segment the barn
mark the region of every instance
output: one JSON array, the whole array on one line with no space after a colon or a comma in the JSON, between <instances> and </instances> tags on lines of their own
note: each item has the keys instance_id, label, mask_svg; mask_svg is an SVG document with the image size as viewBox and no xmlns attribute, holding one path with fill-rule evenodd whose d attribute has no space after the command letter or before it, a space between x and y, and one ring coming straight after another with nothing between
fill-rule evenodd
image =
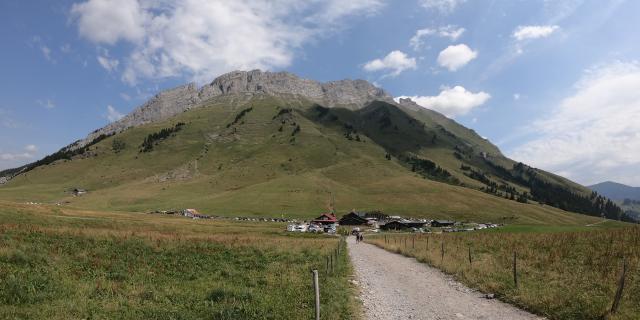
<instances>
[{"instance_id":1,"label":"barn","mask_svg":"<svg viewBox=\"0 0 640 320\"><path fill-rule=\"evenodd\" d=\"M341 225L366 225L369 221L366 219L364 214L355 212L350 212L342 217L339 221L340 226Z\"/></svg>"}]
</instances>

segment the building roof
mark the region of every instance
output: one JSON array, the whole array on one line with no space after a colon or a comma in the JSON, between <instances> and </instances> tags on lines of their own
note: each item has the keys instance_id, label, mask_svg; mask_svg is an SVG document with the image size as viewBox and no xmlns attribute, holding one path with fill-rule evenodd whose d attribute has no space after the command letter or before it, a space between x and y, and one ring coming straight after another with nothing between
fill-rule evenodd
<instances>
[{"instance_id":1,"label":"building roof","mask_svg":"<svg viewBox=\"0 0 640 320\"><path fill-rule=\"evenodd\" d=\"M313 220L313 222L337 222L337 219L335 215L331 213L325 213Z\"/></svg>"}]
</instances>

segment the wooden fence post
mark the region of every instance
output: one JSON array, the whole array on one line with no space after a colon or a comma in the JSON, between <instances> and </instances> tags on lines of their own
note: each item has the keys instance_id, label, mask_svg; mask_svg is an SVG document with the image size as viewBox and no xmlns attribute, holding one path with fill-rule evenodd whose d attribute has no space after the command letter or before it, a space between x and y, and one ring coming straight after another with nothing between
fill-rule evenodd
<instances>
[{"instance_id":1,"label":"wooden fence post","mask_svg":"<svg viewBox=\"0 0 640 320\"><path fill-rule=\"evenodd\" d=\"M316 320L320 320L320 294L318 276L318 271L316 270L312 270L313 280L313 284L315 296L315 318Z\"/></svg>"},{"instance_id":2,"label":"wooden fence post","mask_svg":"<svg viewBox=\"0 0 640 320\"><path fill-rule=\"evenodd\" d=\"M414 237L412 239L412 249L415 249L415 240L416 236L414 234Z\"/></svg>"},{"instance_id":3,"label":"wooden fence post","mask_svg":"<svg viewBox=\"0 0 640 320\"><path fill-rule=\"evenodd\" d=\"M627 262L625 258L623 258L623 267L622 272L618 281L618 286L615 294L613 303L610 312L610 314L614 314L616 313L619 306L620 301L622 297L624 287L625 283L626 272L627 266Z\"/></svg>"},{"instance_id":4,"label":"wooden fence post","mask_svg":"<svg viewBox=\"0 0 640 320\"><path fill-rule=\"evenodd\" d=\"M517 268L517 255L516 251L514 251L513 256L513 278L515 287L518 288Z\"/></svg>"},{"instance_id":5,"label":"wooden fence post","mask_svg":"<svg viewBox=\"0 0 640 320\"><path fill-rule=\"evenodd\" d=\"M444 239L441 243L441 265L443 264L444 254L445 253L444 246Z\"/></svg>"},{"instance_id":6,"label":"wooden fence post","mask_svg":"<svg viewBox=\"0 0 640 320\"><path fill-rule=\"evenodd\" d=\"M471 246L469 246L468 251L468 259L471 266L472 263L471 248Z\"/></svg>"}]
</instances>

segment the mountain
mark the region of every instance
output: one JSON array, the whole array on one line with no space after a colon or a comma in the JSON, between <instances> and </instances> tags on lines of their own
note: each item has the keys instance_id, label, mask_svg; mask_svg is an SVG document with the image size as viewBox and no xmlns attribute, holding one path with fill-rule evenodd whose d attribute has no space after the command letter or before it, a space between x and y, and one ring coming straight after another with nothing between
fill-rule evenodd
<instances>
[{"instance_id":1,"label":"mountain","mask_svg":"<svg viewBox=\"0 0 640 320\"><path fill-rule=\"evenodd\" d=\"M589 186L589 188L613 200L624 210L626 214L640 221L640 187L633 187L619 183L608 181Z\"/></svg>"},{"instance_id":2,"label":"mountain","mask_svg":"<svg viewBox=\"0 0 640 320\"><path fill-rule=\"evenodd\" d=\"M621 200L628 199L633 200L640 201L640 187L633 187L619 183L608 181L589 186L588 188L597 192L602 195L607 197L613 200Z\"/></svg>"},{"instance_id":3,"label":"mountain","mask_svg":"<svg viewBox=\"0 0 640 320\"><path fill-rule=\"evenodd\" d=\"M363 80L342 80L323 83L282 72L273 73L256 70L228 72L200 88L191 84L161 92L120 120L106 126L36 162L0 173L7 180L0 188L0 200L64 203L78 208L143 211L194 207L208 213L224 215L254 215L310 217L325 210L332 197L339 210L381 210L404 215L526 223L567 223L587 218L567 211L597 216L604 212L609 218L626 219L619 207L588 189L564 178L506 158L497 147L471 130L436 112L419 106L409 99L394 100L383 90ZM75 188L89 189L86 195L76 197L69 191Z\"/></svg>"}]
</instances>

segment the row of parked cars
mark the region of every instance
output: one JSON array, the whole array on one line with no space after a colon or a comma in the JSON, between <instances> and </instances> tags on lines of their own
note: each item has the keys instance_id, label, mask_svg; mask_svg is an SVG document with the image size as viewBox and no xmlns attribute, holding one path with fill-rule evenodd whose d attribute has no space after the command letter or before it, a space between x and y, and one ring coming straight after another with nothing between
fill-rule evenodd
<instances>
[{"instance_id":1,"label":"row of parked cars","mask_svg":"<svg viewBox=\"0 0 640 320\"><path fill-rule=\"evenodd\" d=\"M311 223L300 223L298 224L289 224L287 227L287 231L292 232L302 232L323 233L336 233L337 229L337 225L335 224L326 225Z\"/></svg>"}]
</instances>

